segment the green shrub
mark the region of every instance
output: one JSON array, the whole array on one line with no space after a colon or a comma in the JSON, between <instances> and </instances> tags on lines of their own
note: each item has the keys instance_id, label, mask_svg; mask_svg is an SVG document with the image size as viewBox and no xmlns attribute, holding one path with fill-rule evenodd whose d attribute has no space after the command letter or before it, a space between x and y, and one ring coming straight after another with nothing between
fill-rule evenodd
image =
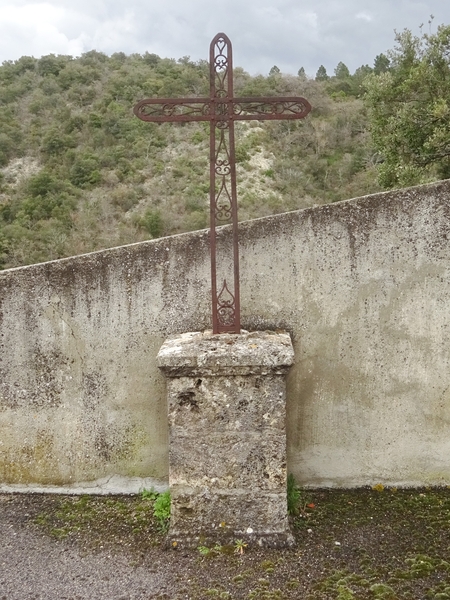
<instances>
[{"instance_id":1,"label":"green shrub","mask_svg":"<svg viewBox=\"0 0 450 600\"><path fill-rule=\"evenodd\" d=\"M154 238L160 237L162 233L163 227L163 222L160 210L148 209L145 213L143 217L138 220L138 224L149 233Z\"/></svg>"},{"instance_id":2,"label":"green shrub","mask_svg":"<svg viewBox=\"0 0 450 600\"><path fill-rule=\"evenodd\" d=\"M288 514L292 516L298 514L298 507L301 496L301 492L295 481L295 477L290 473L287 480L287 500Z\"/></svg>"},{"instance_id":3,"label":"green shrub","mask_svg":"<svg viewBox=\"0 0 450 600\"><path fill-rule=\"evenodd\" d=\"M170 490L158 495L154 503L153 512L154 515L157 520L160 527L163 531L167 531L169 526L170 514L171 501Z\"/></svg>"},{"instance_id":4,"label":"green shrub","mask_svg":"<svg viewBox=\"0 0 450 600\"><path fill-rule=\"evenodd\" d=\"M86 188L91 187L100 182L101 176L99 169L99 162L97 157L91 154L87 154L76 159L70 171L70 179L73 184L74 185L81 188Z\"/></svg>"}]
</instances>

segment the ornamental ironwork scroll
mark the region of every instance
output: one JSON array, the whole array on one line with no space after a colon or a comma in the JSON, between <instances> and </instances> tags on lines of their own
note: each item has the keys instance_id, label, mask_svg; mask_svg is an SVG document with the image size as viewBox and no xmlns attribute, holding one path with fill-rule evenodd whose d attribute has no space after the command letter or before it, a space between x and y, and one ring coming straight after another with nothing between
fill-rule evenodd
<instances>
[{"instance_id":1,"label":"ornamental ironwork scroll","mask_svg":"<svg viewBox=\"0 0 450 600\"><path fill-rule=\"evenodd\" d=\"M301 97L233 97L233 79L232 46L228 37L221 32L215 36L210 45L210 97L165 99L143 99L134 106L134 114L143 121L158 122L183 122L210 121L210 239L211 261L212 315L213 333L240 333L240 303L237 201L234 122L238 120L268 120L301 119L307 116L311 109L309 102ZM227 282L227 278L218 276L218 245L217 226L232 223L232 243L233 283Z\"/></svg>"}]
</instances>

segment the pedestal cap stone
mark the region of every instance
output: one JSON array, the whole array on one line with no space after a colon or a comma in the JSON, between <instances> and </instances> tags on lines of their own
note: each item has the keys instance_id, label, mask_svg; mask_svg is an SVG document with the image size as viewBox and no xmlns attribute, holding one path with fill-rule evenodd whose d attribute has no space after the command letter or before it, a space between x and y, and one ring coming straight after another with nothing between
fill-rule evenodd
<instances>
[{"instance_id":1,"label":"pedestal cap stone","mask_svg":"<svg viewBox=\"0 0 450 600\"><path fill-rule=\"evenodd\" d=\"M171 336L165 341L157 356L157 364L168 377L195 376L202 376L227 373L240 374L263 374L269 372L283 374L294 363L294 352L289 334L285 332L244 332L240 334L214 334L210 331L204 332L192 332Z\"/></svg>"}]
</instances>

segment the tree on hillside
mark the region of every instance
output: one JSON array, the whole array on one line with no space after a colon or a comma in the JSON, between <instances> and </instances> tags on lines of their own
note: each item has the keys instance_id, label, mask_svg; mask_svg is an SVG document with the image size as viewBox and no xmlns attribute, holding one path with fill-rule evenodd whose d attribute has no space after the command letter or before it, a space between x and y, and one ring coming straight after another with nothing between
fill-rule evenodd
<instances>
[{"instance_id":1,"label":"tree on hillside","mask_svg":"<svg viewBox=\"0 0 450 600\"><path fill-rule=\"evenodd\" d=\"M270 69L269 74L271 76L272 76L280 74L280 70L278 66L275 65Z\"/></svg>"},{"instance_id":2,"label":"tree on hillside","mask_svg":"<svg viewBox=\"0 0 450 600\"><path fill-rule=\"evenodd\" d=\"M316 74L315 79L317 81L327 81L329 78L326 69L323 65L321 65L318 70Z\"/></svg>"},{"instance_id":3,"label":"tree on hillside","mask_svg":"<svg viewBox=\"0 0 450 600\"><path fill-rule=\"evenodd\" d=\"M343 62L339 62L337 66L334 71L335 75L337 79L348 79L350 76L350 72L348 68Z\"/></svg>"},{"instance_id":4,"label":"tree on hillside","mask_svg":"<svg viewBox=\"0 0 450 600\"><path fill-rule=\"evenodd\" d=\"M375 57L373 71L374 69L375 74L380 74L385 72L389 70L390 65L390 61L389 59L385 54L381 53Z\"/></svg>"},{"instance_id":5,"label":"tree on hillside","mask_svg":"<svg viewBox=\"0 0 450 600\"><path fill-rule=\"evenodd\" d=\"M358 97L363 96L365 92L364 81L367 77L369 75L374 71L369 65L365 64L357 68L351 78L353 91L353 95Z\"/></svg>"},{"instance_id":6,"label":"tree on hillside","mask_svg":"<svg viewBox=\"0 0 450 600\"><path fill-rule=\"evenodd\" d=\"M383 161L379 169L380 182L384 187L407 186L435 179L450 177L450 26L440 26L435 34L424 34L420 37L414 36L409 29L396 34L396 47L387 54L391 64L388 71L370 75L366 81L367 88L366 103L369 110L370 125L373 141Z\"/></svg>"}]
</instances>

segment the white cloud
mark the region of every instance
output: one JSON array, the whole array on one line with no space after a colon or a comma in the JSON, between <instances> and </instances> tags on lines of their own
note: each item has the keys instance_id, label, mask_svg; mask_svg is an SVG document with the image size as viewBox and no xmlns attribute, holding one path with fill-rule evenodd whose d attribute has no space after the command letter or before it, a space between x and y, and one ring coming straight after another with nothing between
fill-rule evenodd
<instances>
[{"instance_id":1,"label":"white cloud","mask_svg":"<svg viewBox=\"0 0 450 600\"><path fill-rule=\"evenodd\" d=\"M373 21L373 17L369 14L366 12L361 12L357 14L355 18L369 22Z\"/></svg>"},{"instance_id":2,"label":"white cloud","mask_svg":"<svg viewBox=\"0 0 450 600\"><path fill-rule=\"evenodd\" d=\"M122 47L126 47L129 42L129 38L135 34L137 27L135 13L129 9L124 15L113 19L109 19L99 24L91 38L92 48L99 49L107 53L113 53L118 51Z\"/></svg>"},{"instance_id":3,"label":"white cloud","mask_svg":"<svg viewBox=\"0 0 450 600\"><path fill-rule=\"evenodd\" d=\"M275 63L283 72L295 73L303 65L309 74L314 74L320 64L324 64L330 73L341 60L353 71L362 64L373 64L374 57L394 45L394 29L412 28L417 34L420 22L426 22L432 13L436 16L434 26L444 22L450 23L450 3L440 0L315 0L314 4L309 0L234 0L172 0L170 4L156 0L50 0L0 0L0 60L14 60L25 54L39 56L53 52L76 55L94 49L110 54L119 51L127 53L149 51L164 57L177 58L188 55L194 60L207 59L210 40L218 31L224 31L233 42L234 62L251 73L267 73Z\"/></svg>"},{"instance_id":4,"label":"white cloud","mask_svg":"<svg viewBox=\"0 0 450 600\"><path fill-rule=\"evenodd\" d=\"M17 58L24 54L38 56L51 53L78 55L83 49L81 35L71 40L59 27L59 22L66 16L63 8L55 6L49 3L37 3L18 6L10 5L0 6L0 56L5 58Z\"/></svg>"}]
</instances>

